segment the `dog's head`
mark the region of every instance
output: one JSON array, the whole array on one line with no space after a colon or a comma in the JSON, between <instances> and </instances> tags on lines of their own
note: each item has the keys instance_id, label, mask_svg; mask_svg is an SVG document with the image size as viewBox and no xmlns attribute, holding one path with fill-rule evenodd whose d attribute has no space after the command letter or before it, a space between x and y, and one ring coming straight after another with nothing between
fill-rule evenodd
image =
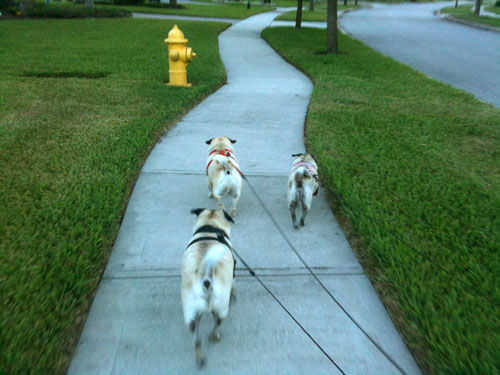
<instances>
[{"instance_id":1,"label":"dog's head","mask_svg":"<svg viewBox=\"0 0 500 375\"><path fill-rule=\"evenodd\" d=\"M195 231L202 226L209 225L223 230L229 235L231 224L232 222L234 225L234 221L230 215L224 210L213 210L205 208L199 208L195 209L191 209L191 213L197 216L195 220L194 227L194 231Z\"/></svg>"},{"instance_id":2,"label":"dog's head","mask_svg":"<svg viewBox=\"0 0 500 375\"><path fill-rule=\"evenodd\" d=\"M231 151L233 151L233 147L232 145L237 142L237 141L230 138L226 136L222 137L218 137L212 138L208 140L205 143L210 146L209 147L209 151L218 150L222 150L227 149Z\"/></svg>"},{"instance_id":3,"label":"dog's head","mask_svg":"<svg viewBox=\"0 0 500 375\"><path fill-rule=\"evenodd\" d=\"M300 161L307 162L313 164L317 169L318 164L314 155L313 154L305 153L297 153L290 155L293 157L300 160Z\"/></svg>"}]
</instances>

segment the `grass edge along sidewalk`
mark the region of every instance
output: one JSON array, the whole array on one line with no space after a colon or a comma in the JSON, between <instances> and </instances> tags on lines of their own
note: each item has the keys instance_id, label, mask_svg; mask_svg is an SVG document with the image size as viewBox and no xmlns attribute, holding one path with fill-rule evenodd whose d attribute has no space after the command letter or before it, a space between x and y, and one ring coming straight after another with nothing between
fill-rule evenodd
<instances>
[{"instance_id":1,"label":"grass edge along sidewalk","mask_svg":"<svg viewBox=\"0 0 500 375\"><path fill-rule=\"evenodd\" d=\"M229 24L181 21L179 26L190 40L189 45L198 55L189 66L188 79L194 85L190 89L168 86L168 49L164 41L174 21L130 19L38 20L0 22L3 55L0 72L0 217L0 299L2 328L0 332L0 374L64 374L116 236L130 193L143 163L159 137L187 111L223 84L226 74L218 52L218 35Z\"/></svg>"},{"instance_id":2,"label":"grass edge along sidewalk","mask_svg":"<svg viewBox=\"0 0 500 375\"><path fill-rule=\"evenodd\" d=\"M270 28L263 30L263 37L286 59L310 76L315 83L306 123L307 149L318 157L323 186L358 255L376 288L424 373L443 374L473 373L492 374L500 370L500 323L499 318L500 226L500 111L491 105L479 101L468 94L429 78L376 52L345 35L339 35L341 55L326 55L326 32L317 29Z\"/></svg>"}]
</instances>

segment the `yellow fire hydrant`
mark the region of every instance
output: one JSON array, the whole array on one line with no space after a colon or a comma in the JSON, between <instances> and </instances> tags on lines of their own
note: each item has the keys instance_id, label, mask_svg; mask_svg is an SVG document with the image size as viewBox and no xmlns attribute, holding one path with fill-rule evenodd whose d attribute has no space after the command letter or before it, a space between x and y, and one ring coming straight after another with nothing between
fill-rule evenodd
<instances>
[{"instance_id":1,"label":"yellow fire hydrant","mask_svg":"<svg viewBox=\"0 0 500 375\"><path fill-rule=\"evenodd\" d=\"M183 32L175 24L171 31L169 32L168 37L164 42L168 44L169 54L169 85L189 87L193 85L187 82L187 72L186 67L188 62L191 62L196 55L190 47L185 47L188 41L184 36Z\"/></svg>"}]
</instances>

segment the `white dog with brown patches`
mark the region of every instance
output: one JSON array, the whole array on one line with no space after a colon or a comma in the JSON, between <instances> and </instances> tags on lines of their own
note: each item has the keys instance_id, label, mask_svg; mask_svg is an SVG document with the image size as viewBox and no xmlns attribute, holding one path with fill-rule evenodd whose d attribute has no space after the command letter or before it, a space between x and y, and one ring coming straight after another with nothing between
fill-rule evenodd
<instances>
[{"instance_id":1,"label":"white dog with brown patches","mask_svg":"<svg viewBox=\"0 0 500 375\"><path fill-rule=\"evenodd\" d=\"M299 203L301 204L302 212L302 216L300 222L301 227L305 225L305 218L311 207L313 195L317 195L319 187L319 179L317 169L318 168L317 163L312 155L299 153L301 154L293 154L292 157L296 157L289 175L287 201L291 213L293 225L295 229L299 229L296 220L296 209Z\"/></svg>"},{"instance_id":2,"label":"white dog with brown patches","mask_svg":"<svg viewBox=\"0 0 500 375\"><path fill-rule=\"evenodd\" d=\"M239 164L234 154L233 144L237 142L227 137L218 137L205 141L209 146L209 155L207 159L206 172L208 179L209 197L218 200L220 210L225 208L221 199L225 195L232 197L232 205L230 215L234 217L236 213L236 207L240 199L242 187L242 175Z\"/></svg>"},{"instance_id":3,"label":"white dog with brown patches","mask_svg":"<svg viewBox=\"0 0 500 375\"><path fill-rule=\"evenodd\" d=\"M202 315L206 313L212 313L215 323L209 338L213 343L220 340L219 328L223 320L228 314L230 301L235 301L234 277L235 261L229 236L232 219L224 210L192 209L192 213L197 215L193 229L193 236L184 254L182 261L182 303L185 323L194 335L194 342L197 366L201 368L205 366L206 360L202 353L201 341L199 333L199 326Z\"/></svg>"}]
</instances>

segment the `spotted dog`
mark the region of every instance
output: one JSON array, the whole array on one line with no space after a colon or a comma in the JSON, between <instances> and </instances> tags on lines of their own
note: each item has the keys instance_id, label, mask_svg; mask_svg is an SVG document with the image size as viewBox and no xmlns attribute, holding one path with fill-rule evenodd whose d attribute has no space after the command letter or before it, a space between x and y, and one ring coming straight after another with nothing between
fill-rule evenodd
<instances>
[{"instance_id":1,"label":"spotted dog","mask_svg":"<svg viewBox=\"0 0 500 375\"><path fill-rule=\"evenodd\" d=\"M305 218L311 207L313 195L317 195L319 187L319 179L317 170L318 166L316 161L312 155L299 153L291 155L295 158L289 175L287 201L291 214L293 225L295 229L298 229L296 218L296 209L300 202L302 211L302 216L300 220L300 225L305 226Z\"/></svg>"}]
</instances>

